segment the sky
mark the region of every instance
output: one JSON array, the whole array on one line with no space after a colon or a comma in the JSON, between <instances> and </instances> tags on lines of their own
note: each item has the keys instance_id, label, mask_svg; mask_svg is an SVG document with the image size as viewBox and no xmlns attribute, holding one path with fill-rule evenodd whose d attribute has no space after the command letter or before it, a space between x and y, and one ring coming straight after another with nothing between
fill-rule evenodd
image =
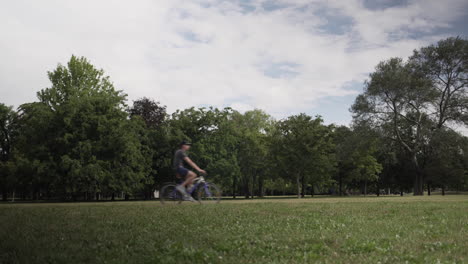
<instances>
[{"instance_id":1,"label":"sky","mask_svg":"<svg viewBox=\"0 0 468 264\"><path fill-rule=\"evenodd\" d=\"M115 88L128 94L128 104L141 97L149 97L167 106L169 112L189 107L232 107L241 111L262 109L278 119L300 113L322 116L326 122L347 125L351 120L349 109L355 98L363 89L366 78L379 62L394 57L409 57L414 49L429 45L449 36L468 37L468 1L464 0L270 0L138 0L134 1L100 0L65 1L61 0L17 0L0 2L0 102L17 107L22 103L36 101L36 92L51 86L46 73L68 61L72 55L87 57L96 68L102 68L114 83Z\"/></svg>"}]
</instances>

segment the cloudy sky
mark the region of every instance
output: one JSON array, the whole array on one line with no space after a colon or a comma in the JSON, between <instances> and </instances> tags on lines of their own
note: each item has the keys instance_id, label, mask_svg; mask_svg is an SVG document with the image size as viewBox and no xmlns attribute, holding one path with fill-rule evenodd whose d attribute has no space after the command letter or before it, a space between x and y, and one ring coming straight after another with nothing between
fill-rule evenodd
<instances>
[{"instance_id":1,"label":"cloudy sky","mask_svg":"<svg viewBox=\"0 0 468 264\"><path fill-rule=\"evenodd\" d=\"M257 108L263 109L278 118L303 112L313 115L321 114L328 123L348 124L351 118L348 110L356 95L362 90L363 82L379 61L395 56L407 57L415 49L449 36L468 36L468 1L464 0L270 0L154 0L150 1L82 0L78 1L50 0L2 1L0 8L0 102L16 106L22 103L36 100L36 91L50 86L46 73L56 67L58 63L66 63L72 54L86 57L99 68L103 68L113 81L117 89L126 91L129 101L145 96L155 99L168 106L169 111L190 106L230 106L242 111Z\"/></svg>"}]
</instances>

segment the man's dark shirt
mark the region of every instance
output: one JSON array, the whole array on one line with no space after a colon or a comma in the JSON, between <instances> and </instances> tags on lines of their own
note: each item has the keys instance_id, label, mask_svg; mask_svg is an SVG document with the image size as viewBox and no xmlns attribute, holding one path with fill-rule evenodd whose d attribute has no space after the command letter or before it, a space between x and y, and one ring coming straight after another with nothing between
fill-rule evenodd
<instances>
[{"instance_id":1,"label":"man's dark shirt","mask_svg":"<svg viewBox=\"0 0 468 264\"><path fill-rule=\"evenodd\" d=\"M173 169L176 170L177 170L177 168L185 166L184 165L184 158L187 157L188 157L186 153L186 152L181 149L180 149L176 151L174 155L173 165Z\"/></svg>"}]
</instances>

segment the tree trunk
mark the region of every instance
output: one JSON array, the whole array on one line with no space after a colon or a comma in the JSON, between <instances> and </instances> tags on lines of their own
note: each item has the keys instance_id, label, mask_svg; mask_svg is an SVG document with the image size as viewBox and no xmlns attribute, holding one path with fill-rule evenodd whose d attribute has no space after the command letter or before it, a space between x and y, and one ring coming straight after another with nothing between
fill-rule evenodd
<instances>
[{"instance_id":1,"label":"tree trunk","mask_svg":"<svg viewBox=\"0 0 468 264\"><path fill-rule=\"evenodd\" d=\"M252 182L250 186L249 192L250 194L251 199L254 199L254 194L255 196L254 189L254 182Z\"/></svg>"},{"instance_id":2,"label":"tree trunk","mask_svg":"<svg viewBox=\"0 0 468 264\"><path fill-rule=\"evenodd\" d=\"M261 178L259 178L258 185L258 193L259 197L264 197L263 183L263 179Z\"/></svg>"},{"instance_id":3,"label":"tree trunk","mask_svg":"<svg viewBox=\"0 0 468 264\"><path fill-rule=\"evenodd\" d=\"M428 192L428 196L432 195L431 194L431 187L429 183L427 185Z\"/></svg>"},{"instance_id":4,"label":"tree trunk","mask_svg":"<svg viewBox=\"0 0 468 264\"><path fill-rule=\"evenodd\" d=\"M233 194L233 199L237 198L236 197L236 184L237 182L236 177L234 177L233 182L232 188Z\"/></svg>"},{"instance_id":5,"label":"tree trunk","mask_svg":"<svg viewBox=\"0 0 468 264\"><path fill-rule=\"evenodd\" d=\"M115 201L115 193L112 193L111 200L111 201Z\"/></svg>"},{"instance_id":6,"label":"tree trunk","mask_svg":"<svg viewBox=\"0 0 468 264\"><path fill-rule=\"evenodd\" d=\"M300 177L298 176L296 177L297 189L297 194L298 198L301 198L301 192Z\"/></svg>"},{"instance_id":7,"label":"tree trunk","mask_svg":"<svg viewBox=\"0 0 468 264\"><path fill-rule=\"evenodd\" d=\"M304 198L306 194L306 187L305 178L303 175L301 178L302 191L301 194L301 198Z\"/></svg>"},{"instance_id":8,"label":"tree trunk","mask_svg":"<svg viewBox=\"0 0 468 264\"><path fill-rule=\"evenodd\" d=\"M445 187L443 184L442 189L442 194L444 197L445 193Z\"/></svg>"},{"instance_id":9,"label":"tree trunk","mask_svg":"<svg viewBox=\"0 0 468 264\"><path fill-rule=\"evenodd\" d=\"M414 194L416 196L422 196L423 194L423 183L422 174L418 172L417 172L415 176Z\"/></svg>"},{"instance_id":10,"label":"tree trunk","mask_svg":"<svg viewBox=\"0 0 468 264\"><path fill-rule=\"evenodd\" d=\"M249 188L248 184L244 184L244 188L243 186L244 191L244 195L246 199L249 199L250 197L249 192Z\"/></svg>"},{"instance_id":11,"label":"tree trunk","mask_svg":"<svg viewBox=\"0 0 468 264\"><path fill-rule=\"evenodd\" d=\"M130 195L129 194L125 194L125 199L127 202L130 198Z\"/></svg>"},{"instance_id":12,"label":"tree trunk","mask_svg":"<svg viewBox=\"0 0 468 264\"><path fill-rule=\"evenodd\" d=\"M415 175L414 184L414 188L413 193L416 197L417 196L423 195L423 175L419 167L419 165L417 159L416 153L414 153L412 158L414 167L416 172Z\"/></svg>"},{"instance_id":13,"label":"tree trunk","mask_svg":"<svg viewBox=\"0 0 468 264\"><path fill-rule=\"evenodd\" d=\"M339 175L339 196L342 196L343 195L342 188L342 176L340 172Z\"/></svg>"},{"instance_id":14,"label":"tree trunk","mask_svg":"<svg viewBox=\"0 0 468 264\"><path fill-rule=\"evenodd\" d=\"M315 192L313 183L311 186L311 197L314 197Z\"/></svg>"},{"instance_id":15,"label":"tree trunk","mask_svg":"<svg viewBox=\"0 0 468 264\"><path fill-rule=\"evenodd\" d=\"M6 191L5 188L2 192L2 199L3 201L7 201L8 196Z\"/></svg>"},{"instance_id":16,"label":"tree trunk","mask_svg":"<svg viewBox=\"0 0 468 264\"><path fill-rule=\"evenodd\" d=\"M403 196L403 191L400 191L400 196Z\"/></svg>"},{"instance_id":17,"label":"tree trunk","mask_svg":"<svg viewBox=\"0 0 468 264\"><path fill-rule=\"evenodd\" d=\"M365 180L364 183L364 196L368 195L367 194L367 180Z\"/></svg>"},{"instance_id":18,"label":"tree trunk","mask_svg":"<svg viewBox=\"0 0 468 264\"><path fill-rule=\"evenodd\" d=\"M380 195L380 182L378 179L377 184L377 191L376 192L378 198Z\"/></svg>"},{"instance_id":19,"label":"tree trunk","mask_svg":"<svg viewBox=\"0 0 468 264\"><path fill-rule=\"evenodd\" d=\"M249 194L252 199L254 198L254 194L255 188L254 186L256 182L256 171L255 169L251 170L253 171L252 174L253 176L251 180L249 180Z\"/></svg>"}]
</instances>

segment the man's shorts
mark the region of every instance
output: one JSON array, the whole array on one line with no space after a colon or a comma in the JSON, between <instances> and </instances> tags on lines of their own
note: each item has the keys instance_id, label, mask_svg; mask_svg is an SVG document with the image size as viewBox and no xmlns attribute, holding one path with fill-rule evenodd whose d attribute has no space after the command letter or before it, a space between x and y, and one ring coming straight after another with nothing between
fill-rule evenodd
<instances>
[{"instance_id":1,"label":"man's shorts","mask_svg":"<svg viewBox=\"0 0 468 264\"><path fill-rule=\"evenodd\" d=\"M182 177L186 177L189 171L189 170L183 167L178 167L176 171L176 173L180 175Z\"/></svg>"}]
</instances>

